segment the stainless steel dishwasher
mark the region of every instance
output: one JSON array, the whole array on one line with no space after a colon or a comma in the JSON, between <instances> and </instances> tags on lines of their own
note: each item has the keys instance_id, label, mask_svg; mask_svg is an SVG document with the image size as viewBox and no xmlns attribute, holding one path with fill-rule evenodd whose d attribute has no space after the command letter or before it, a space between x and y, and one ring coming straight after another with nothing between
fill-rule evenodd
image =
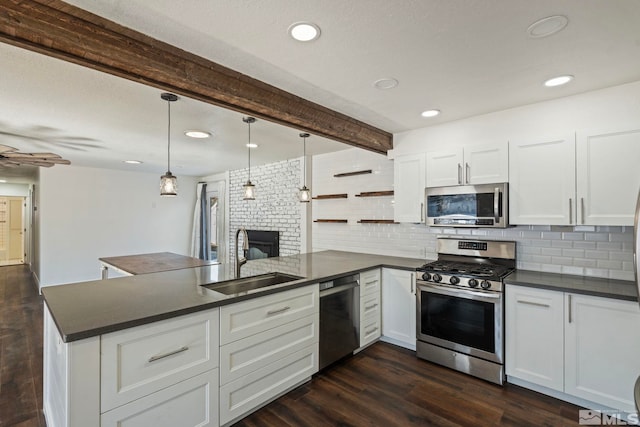
<instances>
[{"instance_id":1,"label":"stainless steel dishwasher","mask_svg":"<svg viewBox=\"0 0 640 427\"><path fill-rule=\"evenodd\" d=\"M360 301L359 274L355 274L338 278L331 281L320 283L320 332L319 369L322 369L340 359L353 353L359 346L359 319Z\"/></svg>"}]
</instances>

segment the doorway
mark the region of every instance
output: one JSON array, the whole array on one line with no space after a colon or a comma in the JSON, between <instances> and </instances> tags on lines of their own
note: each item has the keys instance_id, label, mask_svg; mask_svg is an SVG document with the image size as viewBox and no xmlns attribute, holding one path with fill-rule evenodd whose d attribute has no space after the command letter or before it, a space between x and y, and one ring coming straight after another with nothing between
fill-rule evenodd
<instances>
[{"instance_id":1,"label":"doorway","mask_svg":"<svg viewBox=\"0 0 640 427\"><path fill-rule=\"evenodd\" d=\"M24 238L25 234L24 217L24 208L26 204L26 197L20 197L0 196L0 265L12 265L23 264L25 259L25 245Z\"/></svg>"},{"instance_id":2,"label":"doorway","mask_svg":"<svg viewBox=\"0 0 640 427\"><path fill-rule=\"evenodd\" d=\"M219 262L225 262L226 256L226 245L227 241L226 237L225 212L225 181L216 181L208 184L206 196L207 196L208 218L209 245L210 251L210 259Z\"/></svg>"}]
</instances>

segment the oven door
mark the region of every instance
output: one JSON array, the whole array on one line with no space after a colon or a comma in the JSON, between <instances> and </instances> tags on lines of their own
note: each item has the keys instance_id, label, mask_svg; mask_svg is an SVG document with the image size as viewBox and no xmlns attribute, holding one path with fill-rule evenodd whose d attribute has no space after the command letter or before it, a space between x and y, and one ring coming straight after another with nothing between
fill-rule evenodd
<instances>
[{"instance_id":1,"label":"oven door","mask_svg":"<svg viewBox=\"0 0 640 427\"><path fill-rule=\"evenodd\" d=\"M417 339L421 341L487 360L502 364L503 360L503 293L449 287L418 281L417 308Z\"/></svg>"}]
</instances>

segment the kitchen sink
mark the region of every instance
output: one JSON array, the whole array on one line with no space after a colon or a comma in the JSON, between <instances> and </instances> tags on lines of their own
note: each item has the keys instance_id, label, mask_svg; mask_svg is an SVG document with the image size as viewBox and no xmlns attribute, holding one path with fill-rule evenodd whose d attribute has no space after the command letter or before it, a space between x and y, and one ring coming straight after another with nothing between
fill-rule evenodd
<instances>
[{"instance_id":1,"label":"kitchen sink","mask_svg":"<svg viewBox=\"0 0 640 427\"><path fill-rule=\"evenodd\" d=\"M214 291L222 293L226 295L231 295L254 290L302 279L303 277L277 272L273 272L260 275L219 282L202 286Z\"/></svg>"}]
</instances>

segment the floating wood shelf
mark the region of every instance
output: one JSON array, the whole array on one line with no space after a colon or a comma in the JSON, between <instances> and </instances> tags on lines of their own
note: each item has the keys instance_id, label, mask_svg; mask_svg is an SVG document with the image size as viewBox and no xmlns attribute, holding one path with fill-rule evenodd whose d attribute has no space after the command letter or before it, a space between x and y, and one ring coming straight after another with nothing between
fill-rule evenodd
<instances>
[{"instance_id":1,"label":"floating wood shelf","mask_svg":"<svg viewBox=\"0 0 640 427\"><path fill-rule=\"evenodd\" d=\"M312 199L317 200L328 199L347 198L349 194L345 193L341 193L343 194L334 194L318 195L314 197L312 197Z\"/></svg>"},{"instance_id":2,"label":"floating wood shelf","mask_svg":"<svg viewBox=\"0 0 640 427\"><path fill-rule=\"evenodd\" d=\"M358 223L377 224L399 224L393 220L381 219L362 219L357 221Z\"/></svg>"},{"instance_id":3,"label":"floating wood shelf","mask_svg":"<svg viewBox=\"0 0 640 427\"><path fill-rule=\"evenodd\" d=\"M317 219L313 221L317 223L346 223L349 221L346 219Z\"/></svg>"},{"instance_id":4,"label":"floating wood shelf","mask_svg":"<svg viewBox=\"0 0 640 427\"><path fill-rule=\"evenodd\" d=\"M355 197L372 197L389 196L393 196L395 191L391 190L389 191L382 191L366 192L362 192L360 193L355 195Z\"/></svg>"},{"instance_id":5,"label":"floating wood shelf","mask_svg":"<svg viewBox=\"0 0 640 427\"><path fill-rule=\"evenodd\" d=\"M345 177L357 175L366 174L371 174L372 172L372 170L370 168L369 170L365 170L350 172L334 174L334 177Z\"/></svg>"}]
</instances>

